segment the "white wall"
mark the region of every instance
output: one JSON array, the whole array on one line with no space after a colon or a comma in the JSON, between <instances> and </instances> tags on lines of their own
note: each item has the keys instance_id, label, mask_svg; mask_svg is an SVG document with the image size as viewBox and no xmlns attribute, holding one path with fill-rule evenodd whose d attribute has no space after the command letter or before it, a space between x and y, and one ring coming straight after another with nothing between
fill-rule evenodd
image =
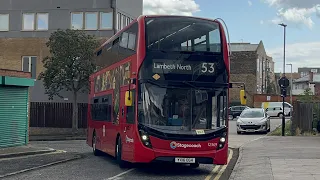
<instances>
[{"instance_id":1,"label":"white wall","mask_svg":"<svg viewBox=\"0 0 320 180\"><path fill-rule=\"evenodd\" d=\"M293 87L292 92L293 95L299 95L304 93L305 89L310 88L312 93L313 94L314 94L315 88L314 89L314 84L310 84L306 82L302 82L304 83L293 83Z\"/></svg>"}]
</instances>

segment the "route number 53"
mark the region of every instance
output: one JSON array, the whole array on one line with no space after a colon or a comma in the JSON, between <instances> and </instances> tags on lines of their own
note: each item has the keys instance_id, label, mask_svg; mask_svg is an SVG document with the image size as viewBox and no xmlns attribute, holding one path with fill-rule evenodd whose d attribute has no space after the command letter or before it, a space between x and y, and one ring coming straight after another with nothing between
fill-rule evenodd
<instances>
[{"instance_id":1,"label":"route number 53","mask_svg":"<svg viewBox=\"0 0 320 180\"><path fill-rule=\"evenodd\" d=\"M202 63L201 72L204 73L208 73L206 72L213 73L214 73L215 69L214 68L214 63Z\"/></svg>"}]
</instances>

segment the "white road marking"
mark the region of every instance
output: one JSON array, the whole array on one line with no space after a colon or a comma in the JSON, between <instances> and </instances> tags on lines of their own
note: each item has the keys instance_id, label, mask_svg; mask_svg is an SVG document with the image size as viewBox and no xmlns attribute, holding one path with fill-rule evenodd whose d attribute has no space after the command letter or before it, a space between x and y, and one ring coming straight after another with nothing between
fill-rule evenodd
<instances>
[{"instance_id":1,"label":"white road marking","mask_svg":"<svg viewBox=\"0 0 320 180\"><path fill-rule=\"evenodd\" d=\"M117 175L106 179L107 180L114 180L119 179L119 177L132 171L135 170L134 168L132 169L130 169L121 173Z\"/></svg>"}]
</instances>

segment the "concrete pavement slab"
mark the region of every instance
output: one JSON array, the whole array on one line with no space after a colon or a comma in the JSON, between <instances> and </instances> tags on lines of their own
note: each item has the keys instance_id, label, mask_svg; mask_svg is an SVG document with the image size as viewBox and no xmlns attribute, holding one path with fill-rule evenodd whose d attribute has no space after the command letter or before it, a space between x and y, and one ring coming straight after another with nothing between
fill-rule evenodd
<instances>
[{"instance_id":1,"label":"concrete pavement slab","mask_svg":"<svg viewBox=\"0 0 320 180\"><path fill-rule=\"evenodd\" d=\"M76 159L81 158L82 156L76 153L69 153L61 151L62 152L59 151L51 153L38 155L36 155L27 156L12 158L8 158L0 160L0 178L13 175L24 172L56 164Z\"/></svg>"},{"instance_id":2,"label":"concrete pavement slab","mask_svg":"<svg viewBox=\"0 0 320 180\"><path fill-rule=\"evenodd\" d=\"M41 147L37 146L25 145L27 146L19 146L15 147L1 148L0 151L0 160L4 158L8 158L15 157L24 156L28 155L41 154L53 152L56 150L54 149L45 147Z\"/></svg>"},{"instance_id":3,"label":"concrete pavement slab","mask_svg":"<svg viewBox=\"0 0 320 180\"><path fill-rule=\"evenodd\" d=\"M34 136L29 136L29 140L32 141L55 141L72 140L86 140L86 136L84 135L75 136L69 135L42 135L36 136L32 135Z\"/></svg>"},{"instance_id":4,"label":"concrete pavement slab","mask_svg":"<svg viewBox=\"0 0 320 180\"><path fill-rule=\"evenodd\" d=\"M244 179L249 180L268 180L297 179L301 180L308 179L312 180L318 178L320 173L320 137L272 137L268 136L249 143L240 148L240 155L234 170L231 175L230 180L240 180Z\"/></svg>"}]
</instances>

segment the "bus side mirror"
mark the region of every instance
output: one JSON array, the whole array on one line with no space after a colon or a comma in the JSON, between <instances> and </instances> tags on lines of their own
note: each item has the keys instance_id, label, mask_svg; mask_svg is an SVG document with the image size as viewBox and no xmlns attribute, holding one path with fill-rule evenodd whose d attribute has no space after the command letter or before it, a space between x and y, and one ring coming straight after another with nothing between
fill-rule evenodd
<instances>
[{"instance_id":1,"label":"bus side mirror","mask_svg":"<svg viewBox=\"0 0 320 180\"><path fill-rule=\"evenodd\" d=\"M246 101L245 90L240 90L240 99L241 105L246 105Z\"/></svg>"},{"instance_id":2,"label":"bus side mirror","mask_svg":"<svg viewBox=\"0 0 320 180\"><path fill-rule=\"evenodd\" d=\"M133 100L132 102L133 97L133 93L130 91L126 91L125 96L125 106L132 106L133 104Z\"/></svg>"}]
</instances>

